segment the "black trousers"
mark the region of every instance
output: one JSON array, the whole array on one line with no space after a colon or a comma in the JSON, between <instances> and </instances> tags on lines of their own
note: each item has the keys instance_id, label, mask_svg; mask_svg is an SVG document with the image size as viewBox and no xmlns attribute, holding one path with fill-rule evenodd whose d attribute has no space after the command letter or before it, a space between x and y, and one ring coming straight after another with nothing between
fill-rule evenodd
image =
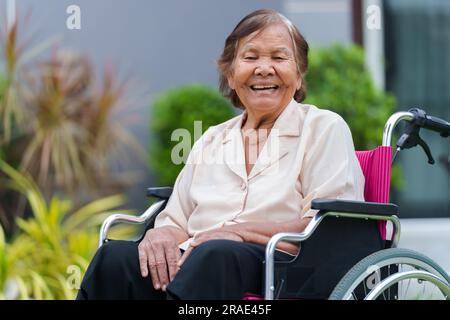
<instances>
[{"instance_id":1,"label":"black trousers","mask_svg":"<svg viewBox=\"0 0 450 320\"><path fill-rule=\"evenodd\" d=\"M209 240L192 251L173 280L167 287L166 292L154 289L150 277L142 278L140 271L138 253L138 243L131 241L111 241L99 248L86 273L79 290L77 299L151 299L157 300L174 299L193 300L202 299L206 300L219 299L240 299L246 293L262 294L264 270L265 246L228 240ZM287 254L277 251L274 258L278 261L290 261L293 257Z\"/></svg>"}]
</instances>

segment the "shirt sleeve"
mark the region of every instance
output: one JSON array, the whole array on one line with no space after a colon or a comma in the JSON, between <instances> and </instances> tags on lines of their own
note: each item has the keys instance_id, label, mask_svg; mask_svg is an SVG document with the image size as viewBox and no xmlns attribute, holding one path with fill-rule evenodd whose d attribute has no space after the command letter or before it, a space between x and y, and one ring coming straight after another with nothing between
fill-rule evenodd
<instances>
[{"instance_id":1,"label":"shirt sleeve","mask_svg":"<svg viewBox=\"0 0 450 320\"><path fill-rule=\"evenodd\" d=\"M155 228L166 226L172 226L177 227L188 233L188 221L190 216L195 209L195 205L190 196L190 189L195 168L198 156L201 151L204 135L203 135L194 145L188 157L185 165L179 174L174 185L172 194L166 206L158 215L155 221Z\"/></svg>"},{"instance_id":2,"label":"shirt sleeve","mask_svg":"<svg viewBox=\"0 0 450 320\"><path fill-rule=\"evenodd\" d=\"M190 174L190 165L186 165L179 174L174 185L172 194L166 206L158 215L155 221L155 228L166 226L173 226L181 229L187 233L187 225L188 219L193 210L193 205L189 198Z\"/></svg>"},{"instance_id":3,"label":"shirt sleeve","mask_svg":"<svg viewBox=\"0 0 450 320\"><path fill-rule=\"evenodd\" d=\"M358 160L355 151L350 129L344 120L338 115L326 124L321 124L314 128L308 144L300 173L301 192L303 196L302 203L301 217L311 217L315 215L318 210L311 210L311 200L318 198L340 199L364 201L364 177Z\"/></svg>"}]
</instances>

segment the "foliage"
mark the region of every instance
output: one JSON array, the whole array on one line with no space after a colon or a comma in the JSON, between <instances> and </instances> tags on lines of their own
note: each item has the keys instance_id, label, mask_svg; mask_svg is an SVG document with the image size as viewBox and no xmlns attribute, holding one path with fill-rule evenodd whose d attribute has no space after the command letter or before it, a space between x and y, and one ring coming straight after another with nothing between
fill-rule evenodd
<instances>
[{"instance_id":1,"label":"foliage","mask_svg":"<svg viewBox=\"0 0 450 320\"><path fill-rule=\"evenodd\" d=\"M0 71L0 115L3 104L4 99L6 92L7 85L6 80L3 74ZM0 160L4 158L4 148L1 142L0 144ZM1 136L3 136L3 125L4 124L0 123L0 141L2 140Z\"/></svg>"},{"instance_id":2,"label":"foliage","mask_svg":"<svg viewBox=\"0 0 450 320\"><path fill-rule=\"evenodd\" d=\"M0 75L0 101L3 101L5 94L7 86L7 83L5 78L3 74L1 72Z\"/></svg>"},{"instance_id":3,"label":"foliage","mask_svg":"<svg viewBox=\"0 0 450 320\"><path fill-rule=\"evenodd\" d=\"M126 147L132 146L134 152L141 152L141 148L120 124L112 119L111 112L118 105L126 85L117 81L110 69L105 70L102 87L97 91L94 84L93 68L88 58L73 52L60 51L48 61L37 66L39 71L29 76L25 105L31 116L30 132L25 135L27 141L21 163L37 180L39 185L47 190L62 186L66 190L72 190L76 187L90 187L94 189L104 187L103 182L111 182L108 178L111 174L108 160L114 150L120 151L115 158L127 158Z\"/></svg>"},{"instance_id":4,"label":"foliage","mask_svg":"<svg viewBox=\"0 0 450 320\"><path fill-rule=\"evenodd\" d=\"M105 197L90 203L76 210L72 210L72 202L54 195L48 203L29 174L19 172L4 162L0 160L0 170L10 178L8 186L24 194L29 202L33 215L28 219L17 218L19 231L8 244L5 239L2 228L0 226L0 299L4 298L13 299L74 299L76 292L76 287L84 274L97 246L98 238L98 227L105 218L110 214L112 210L124 204L125 200L123 196L119 195ZM79 276L72 284L70 280L69 267L74 268L79 271ZM122 234L129 234L129 230L120 230Z\"/></svg>"},{"instance_id":5,"label":"foliage","mask_svg":"<svg viewBox=\"0 0 450 320\"><path fill-rule=\"evenodd\" d=\"M205 132L210 126L218 124L227 120L234 116L234 112L230 103L215 89L200 85L189 85L182 87L170 90L155 100L151 110L151 118L150 129L152 133L150 149L150 163L152 170L157 177L159 184L164 185L172 185L181 169L184 164L176 165L171 159L171 153L174 146L180 142L172 140L172 134L176 129L183 128L188 130L193 138L199 138L199 136L194 134L194 121L202 121L202 132ZM187 154L182 155L186 158Z\"/></svg>"},{"instance_id":6,"label":"foliage","mask_svg":"<svg viewBox=\"0 0 450 320\"><path fill-rule=\"evenodd\" d=\"M363 49L355 45L345 47L341 45L335 45L331 47L311 50L308 73L306 79L308 86L308 95L305 102L336 112L343 117L351 129L356 150L369 150L381 145L384 125L391 114L395 112L396 101L394 96L376 88L364 64L364 54ZM393 166L392 179L394 187L400 187L401 183L399 167Z\"/></svg>"},{"instance_id":7,"label":"foliage","mask_svg":"<svg viewBox=\"0 0 450 320\"><path fill-rule=\"evenodd\" d=\"M145 160L145 151L123 126L124 118L113 117L115 113L126 107L130 87L127 82L119 81L115 73L109 66L105 67L101 80L97 82L91 61L87 56L71 51L59 49L54 50L52 56L30 63L30 59L43 51L50 43L46 41L30 49L19 42L19 22L17 21L0 37L5 40L0 44L0 50L3 54L5 70L0 78L0 158L15 167L19 167L29 172L46 198L55 190L71 194L73 200L120 191L132 182L130 174L122 169L131 160ZM9 195L10 191L0 190L0 220L8 234L12 229L14 217L22 214L19 197ZM117 174L117 168L121 168L121 172Z\"/></svg>"},{"instance_id":8,"label":"foliage","mask_svg":"<svg viewBox=\"0 0 450 320\"><path fill-rule=\"evenodd\" d=\"M356 149L369 149L380 145L384 124L387 119L395 110L395 98L391 95L377 90L364 64L364 54L362 49L357 46L344 47L339 45L326 49L316 49L311 51L310 66L307 77L308 91L307 102L332 110L340 114L347 121L352 131Z\"/></svg>"},{"instance_id":9,"label":"foliage","mask_svg":"<svg viewBox=\"0 0 450 320\"><path fill-rule=\"evenodd\" d=\"M22 120L23 115L23 111L17 101L17 96L19 87L16 79L16 69L19 62L20 61L23 48L19 48L17 42L18 24L14 23L9 29L2 44L3 53L5 61L6 69L5 75L0 77L0 148L4 143L9 143L13 133L14 125Z\"/></svg>"}]
</instances>

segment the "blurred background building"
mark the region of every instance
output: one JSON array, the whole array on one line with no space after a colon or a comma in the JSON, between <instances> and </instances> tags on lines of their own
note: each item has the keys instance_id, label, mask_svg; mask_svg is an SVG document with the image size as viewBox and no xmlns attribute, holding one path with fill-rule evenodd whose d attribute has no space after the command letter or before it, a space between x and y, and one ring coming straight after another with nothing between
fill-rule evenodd
<instances>
[{"instance_id":1,"label":"blurred background building","mask_svg":"<svg viewBox=\"0 0 450 320\"><path fill-rule=\"evenodd\" d=\"M214 86L218 83L215 62L223 47L225 37L244 14L261 7L273 8L285 14L299 27L312 47L325 46L335 43L358 43L366 47L366 58L378 85L394 93L398 100L398 111L414 107L422 107L431 114L450 119L450 5L449 1L399 0L384 1L334 0L237 1L183 0L126 1L114 0L20 0L15 4L18 14L26 17L26 25L37 43L58 35L61 45L90 54L97 69L108 62L118 65L119 71L132 77L147 94L149 98L133 109L134 117L129 127L143 145L148 145L149 102L160 93L170 88L191 82L204 83ZM426 164L424 153L418 148L400 153L398 158L404 169L405 189L393 195L395 201L400 204L402 217L450 217L450 206L449 151L448 142L424 131L423 137L429 143L437 163L433 166ZM141 165L135 166L146 178L129 191L130 199L134 206L143 209L146 205L143 195L145 187L153 184L150 171ZM68 14L65 9L74 4L81 8L81 30L69 30L66 26ZM367 8L374 4L381 9L382 24L381 29L370 29L365 26L370 13ZM2 20L6 18L6 7L16 1L5 0L0 7Z\"/></svg>"}]
</instances>

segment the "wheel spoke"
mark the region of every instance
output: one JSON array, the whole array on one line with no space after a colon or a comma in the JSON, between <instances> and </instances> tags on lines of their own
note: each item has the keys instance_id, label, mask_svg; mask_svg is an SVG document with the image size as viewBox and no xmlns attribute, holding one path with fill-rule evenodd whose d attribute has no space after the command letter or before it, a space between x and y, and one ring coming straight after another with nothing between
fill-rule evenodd
<instances>
[{"instance_id":1,"label":"wheel spoke","mask_svg":"<svg viewBox=\"0 0 450 320\"><path fill-rule=\"evenodd\" d=\"M442 285L436 277L440 277L444 282L449 282L447 274L442 268L429 258L421 254L408 249L394 248L396 249L386 249L368 256L355 265L340 282L330 297L333 299L355 299L364 298L373 299L376 297L387 300L396 299L400 300L409 299L450 299L450 295L446 289L441 289ZM380 280L384 283L380 286L371 279L375 276L372 271L375 265L379 272L383 270ZM370 276L366 273L370 271ZM371 285L375 285L374 289Z\"/></svg>"},{"instance_id":2,"label":"wheel spoke","mask_svg":"<svg viewBox=\"0 0 450 320\"><path fill-rule=\"evenodd\" d=\"M405 296L404 294L405 298L407 296L407 292L408 292L411 281L411 279L408 279L408 283L405 291Z\"/></svg>"},{"instance_id":3,"label":"wheel spoke","mask_svg":"<svg viewBox=\"0 0 450 320\"><path fill-rule=\"evenodd\" d=\"M367 294L366 281L368 280L364 280L363 283L364 293L365 297Z\"/></svg>"},{"instance_id":4,"label":"wheel spoke","mask_svg":"<svg viewBox=\"0 0 450 320\"><path fill-rule=\"evenodd\" d=\"M390 295L391 289L389 289L388 292L388 300L391 300L391 296ZM390 265L388 265L388 276L392 275L391 274L390 269Z\"/></svg>"},{"instance_id":5,"label":"wheel spoke","mask_svg":"<svg viewBox=\"0 0 450 320\"><path fill-rule=\"evenodd\" d=\"M423 286L422 296L425 297L426 297L425 293L426 289L426 281L424 281L422 282Z\"/></svg>"}]
</instances>

